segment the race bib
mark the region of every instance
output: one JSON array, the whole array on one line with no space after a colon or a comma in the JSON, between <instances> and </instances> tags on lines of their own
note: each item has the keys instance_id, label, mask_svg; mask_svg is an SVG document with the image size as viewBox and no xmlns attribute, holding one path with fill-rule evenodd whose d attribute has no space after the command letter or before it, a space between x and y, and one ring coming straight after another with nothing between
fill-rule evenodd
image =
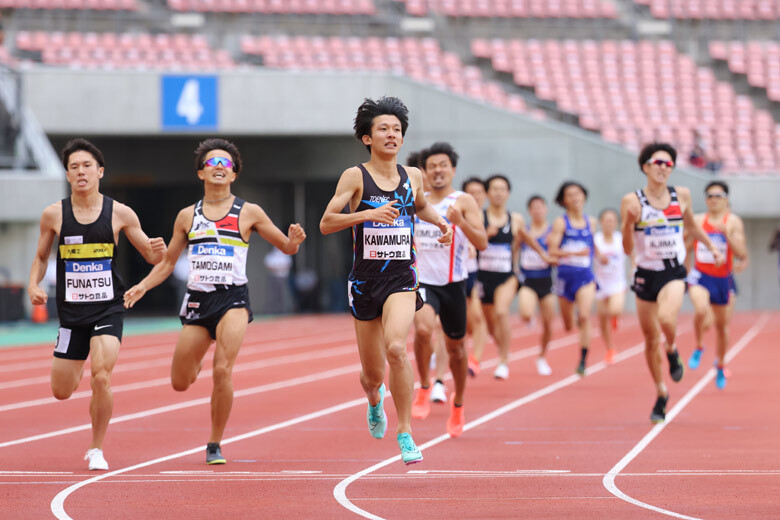
<instances>
[{"instance_id":1,"label":"race bib","mask_svg":"<svg viewBox=\"0 0 780 520\"><path fill-rule=\"evenodd\" d=\"M512 253L510 244L488 244L488 246L484 251L480 251L478 261L479 270L484 271L506 273L512 271Z\"/></svg>"},{"instance_id":2,"label":"race bib","mask_svg":"<svg viewBox=\"0 0 780 520\"><path fill-rule=\"evenodd\" d=\"M521 249L520 264L522 269L531 271L547 269L549 266L536 251L526 246Z\"/></svg>"},{"instance_id":3,"label":"race bib","mask_svg":"<svg viewBox=\"0 0 780 520\"><path fill-rule=\"evenodd\" d=\"M445 245L437 241L442 235L440 229L433 225L423 221L418 221L415 227L415 245L418 251L425 251L440 250L449 247L449 245Z\"/></svg>"},{"instance_id":4,"label":"race bib","mask_svg":"<svg viewBox=\"0 0 780 520\"><path fill-rule=\"evenodd\" d=\"M695 258L698 263L715 265L715 260L712 252L708 249L704 243L697 241L697 245L695 253ZM709 234L710 239L714 246L721 254L725 259L726 257L728 245L725 238L722 234L718 233L716 234Z\"/></svg>"},{"instance_id":5,"label":"race bib","mask_svg":"<svg viewBox=\"0 0 780 520\"><path fill-rule=\"evenodd\" d=\"M559 264L574 267L586 268L591 266L591 259L590 255L584 256L576 255L578 256L563 256L560 260ZM571 252L580 252L588 249L588 244L583 241L574 240L566 242L561 248L564 253Z\"/></svg>"},{"instance_id":6,"label":"race bib","mask_svg":"<svg viewBox=\"0 0 780 520\"><path fill-rule=\"evenodd\" d=\"M189 252L190 271L189 276L189 283L225 284L229 285L233 283L234 246L214 243L191 244Z\"/></svg>"},{"instance_id":7,"label":"race bib","mask_svg":"<svg viewBox=\"0 0 780 520\"><path fill-rule=\"evenodd\" d=\"M411 216L405 215L397 218L391 225L370 221L364 223L363 234L363 260L411 260L411 247L412 243Z\"/></svg>"},{"instance_id":8,"label":"race bib","mask_svg":"<svg viewBox=\"0 0 780 520\"><path fill-rule=\"evenodd\" d=\"M645 252L648 257L659 260L674 259L678 257L678 252L684 249L681 228L674 226L654 226L645 228L644 233L644 238Z\"/></svg>"},{"instance_id":9,"label":"race bib","mask_svg":"<svg viewBox=\"0 0 780 520\"><path fill-rule=\"evenodd\" d=\"M65 261L65 301L73 303L83 303L109 301L113 299L114 293L111 264L111 259L100 260Z\"/></svg>"}]
</instances>

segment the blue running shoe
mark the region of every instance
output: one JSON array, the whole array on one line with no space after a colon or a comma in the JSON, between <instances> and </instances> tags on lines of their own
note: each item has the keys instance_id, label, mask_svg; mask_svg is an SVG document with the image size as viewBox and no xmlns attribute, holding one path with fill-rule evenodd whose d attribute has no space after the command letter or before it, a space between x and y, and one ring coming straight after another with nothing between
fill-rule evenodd
<instances>
[{"instance_id":1,"label":"blue running shoe","mask_svg":"<svg viewBox=\"0 0 780 520\"><path fill-rule=\"evenodd\" d=\"M379 389L380 397L380 402L375 406L368 404L367 417L367 421L370 434L375 438L380 439L384 438L387 426L387 420L385 412L384 414L383 404L385 393L385 385L382 384Z\"/></svg>"},{"instance_id":2,"label":"blue running shoe","mask_svg":"<svg viewBox=\"0 0 780 520\"><path fill-rule=\"evenodd\" d=\"M694 370L698 368L700 364L702 355L703 349L699 348L696 348L691 355L688 361L688 365L690 369Z\"/></svg>"},{"instance_id":3,"label":"blue running shoe","mask_svg":"<svg viewBox=\"0 0 780 520\"><path fill-rule=\"evenodd\" d=\"M725 374L725 369L716 366L717 373L715 381L716 386L719 390L723 390L726 386L727 378Z\"/></svg>"},{"instance_id":4,"label":"blue running shoe","mask_svg":"<svg viewBox=\"0 0 780 520\"><path fill-rule=\"evenodd\" d=\"M400 449L403 462L407 465L417 463L423 460L423 455L417 447L409 433L399 433L397 436L397 441Z\"/></svg>"}]
</instances>

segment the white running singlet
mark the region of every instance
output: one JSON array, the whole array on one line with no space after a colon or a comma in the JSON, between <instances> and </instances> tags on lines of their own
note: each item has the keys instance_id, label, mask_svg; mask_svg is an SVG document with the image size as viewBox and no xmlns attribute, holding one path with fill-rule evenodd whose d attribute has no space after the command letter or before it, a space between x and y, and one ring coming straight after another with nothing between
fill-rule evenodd
<instances>
[{"instance_id":1,"label":"white running singlet","mask_svg":"<svg viewBox=\"0 0 780 520\"><path fill-rule=\"evenodd\" d=\"M622 245L622 234L616 230L613 234L611 243L607 243L602 232L598 231L594 236L594 242L600 254L608 258L608 264L603 264L597 260L593 261L594 273L598 286L598 291L599 295L607 296L625 291L627 287L625 261L625 256Z\"/></svg>"},{"instance_id":2,"label":"white running singlet","mask_svg":"<svg viewBox=\"0 0 780 520\"><path fill-rule=\"evenodd\" d=\"M453 237L451 245L445 245L438 242L442 233L437 226L418 219L415 225L415 245L417 253L417 265L419 281L426 284L440 286L464 280L468 277L467 265L468 261L468 240L464 232L459 227L453 226ZM437 213L446 219L447 210L465 192L455 191L436 204L430 203Z\"/></svg>"},{"instance_id":3,"label":"white running singlet","mask_svg":"<svg viewBox=\"0 0 780 520\"><path fill-rule=\"evenodd\" d=\"M669 186L668 189L671 197L669 205L663 210L653 207L642 190L635 191L642 207L639 221L635 225L635 239L636 263L637 267L654 271L662 271L668 269L673 269L684 263L686 255L686 249L683 237L683 218L675 187Z\"/></svg>"}]
</instances>

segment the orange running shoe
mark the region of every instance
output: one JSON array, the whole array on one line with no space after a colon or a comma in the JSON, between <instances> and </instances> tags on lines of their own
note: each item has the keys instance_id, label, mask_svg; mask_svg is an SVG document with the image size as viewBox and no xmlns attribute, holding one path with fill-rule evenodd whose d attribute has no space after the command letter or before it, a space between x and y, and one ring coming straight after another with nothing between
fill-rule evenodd
<instances>
[{"instance_id":1,"label":"orange running shoe","mask_svg":"<svg viewBox=\"0 0 780 520\"><path fill-rule=\"evenodd\" d=\"M473 355L469 355L467 363L468 365L468 374L472 377L476 377L480 372L480 367L479 363Z\"/></svg>"},{"instance_id":2,"label":"orange running shoe","mask_svg":"<svg viewBox=\"0 0 780 520\"><path fill-rule=\"evenodd\" d=\"M451 393L451 409L449 417L446 424L446 428L449 435L454 438L458 437L462 434L465 422L463 406L457 407L455 405L455 393Z\"/></svg>"},{"instance_id":3,"label":"orange running shoe","mask_svg":"<svg viewBox=\"0 0 780 520\"><path fill-rule=\"evenodd\" d=\"M425 388L420 387L412 405L412 417L416 419L424 419L430 414L430 394L432 389L431 387Z\"/></svg>"},{"instance_id":4,"label":"orange running shoe","mask_svg":"<svg viewBox=\"0 0 780 520\"><path fill-rule=\"evenodd\" d=\"M613 349L608 349L606 352L605 360L608 366L614 364L615 350Z\"/></svg>"}]
</instances>

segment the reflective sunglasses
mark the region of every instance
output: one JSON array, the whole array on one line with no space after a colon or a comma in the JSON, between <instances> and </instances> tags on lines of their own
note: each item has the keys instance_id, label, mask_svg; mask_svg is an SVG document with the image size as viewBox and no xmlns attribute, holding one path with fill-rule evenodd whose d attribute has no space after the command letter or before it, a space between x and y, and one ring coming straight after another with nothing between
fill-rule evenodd
<instances>
[{"instance_id":1,"label":"reflective sunglasses","mask_svg":"<svg viewBox=\"0 0 780 520\"><path fill-rule=\"evenodd\" d=\"M714 193L707 193L706 196L707 199L716 198L721 198L725 199L729 196L724 192L716 192Z\"/></svg>"},{"instance_id":2,"label":"reflective sunglasses","mask_svg":"<svg viewBox=\"0 0 780 520\"><path fill-rule=\"evenodd\" d=\"M220 164L226 168L233 168L233 163L231 160L224 157L213 157L203 162L202 166L206 166L206 165L210 166L215 167Z\"/></svg>"},{"instance_id":3,"label":"reflective sunglasses","mask_svg":"<svg viewBox=\"0 0 780 520\"><path fill-rule=\"evenodd\" d=\"M657 159L652 159L646 160L646 164L650 165L665 166L669 168L673 168L674 166L674 162L656 158Z\"/></svg>"}]
</instances>

